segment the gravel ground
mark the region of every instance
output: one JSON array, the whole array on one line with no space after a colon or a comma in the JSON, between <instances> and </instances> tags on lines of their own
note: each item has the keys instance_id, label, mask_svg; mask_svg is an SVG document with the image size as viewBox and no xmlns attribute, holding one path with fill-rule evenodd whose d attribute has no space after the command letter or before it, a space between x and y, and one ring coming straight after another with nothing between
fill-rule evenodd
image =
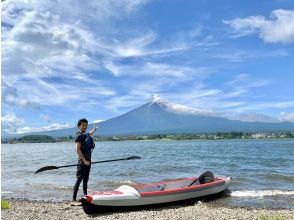
<instances>
[{"instance_id":1,"label":"gravel ground","mask_svg":"<svg viewBox=\"0 0 294 220\"><path fill-rule=\"evenodd\" d=\"M39 202L23 200L8 200L11 206L11 208L7 210L1 210L1 219L10 220L18 220L32 219L36 220L40 219L53 220L60 219L64 220L69 219L73 220L94 219L100 220L115 219L130 220L153 219L157 220L170 219L168 220L177 219L185 219L189 220L196 219L206 220L235 219L248 219L252 220L262 216L268 216L272 215L281 217L281 219L290 220L294 220L294 215L293 210L279 210L257 209L238 208L220 207L213 206L200 202L188 205L179 205L167 206L163 208L152 209L128 212L91 215L86 215L81 206L75 207L70 206L69 202Z\"/></svg>"}]
</instances>

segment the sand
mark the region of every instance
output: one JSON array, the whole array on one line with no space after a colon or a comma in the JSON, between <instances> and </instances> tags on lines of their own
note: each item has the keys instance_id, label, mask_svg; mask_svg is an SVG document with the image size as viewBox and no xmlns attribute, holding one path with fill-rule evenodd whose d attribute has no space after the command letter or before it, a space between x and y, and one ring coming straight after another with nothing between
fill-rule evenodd
<instances>
[{"instance_id":1,"label":"sand","mask_svg":"<svg viewBox=\"0 0 294 220\"><path fill-rule=\"evenodd\" d=\"M89 215L85 214L81 206L74 207L70 206L70 202L47 202L33 201L14 199L7 200L10 204L10 209L5 210L1 210L1 219L14 220L23 220L28 219L33 220L44 219L48 220L63 219L80 220L87 219L108 220L120 219L125 220L133 219L131 220L152 219L171 219L185 219L189 220L196 219L206 220L233 219L257 219L264 216L278 216L282 219L289 220L294 220L294 215L293 210L288 210L284 209L280 210L266 209L241 208L231 207L224 207L212 205L209 203L197 202L185 205L172 205L163 207L144 210L115 213L104 213L93 215Z\"/></svg>"}]
</instances>

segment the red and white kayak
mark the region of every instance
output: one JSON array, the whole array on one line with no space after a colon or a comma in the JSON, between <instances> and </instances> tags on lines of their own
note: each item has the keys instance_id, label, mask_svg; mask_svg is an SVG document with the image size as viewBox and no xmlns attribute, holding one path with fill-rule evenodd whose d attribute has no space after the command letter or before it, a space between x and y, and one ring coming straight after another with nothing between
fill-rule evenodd
<instances>
[{"instance_id":1,"label":"red and white kayak","mask_svg":"<svg viewBox=\"0 0 294 220\"><path fill-rule=\"evenodd\" d=\"M153 183L135 186L135 187L123 185L112 191L100 192L96 192L91 195L87 195L82 198L82 205L85 213L90 214L112 211L119 211L128 210L136 208L142 208L148 206L154 206L162 204L177 202L196 198L219 193L227 189L231 181L231 177L216 177L214 178L212 173L208 171L212 175L208 176L206 172L197 178L186 178L171 180L164 182Z\"/></svg>"}]
</instances>

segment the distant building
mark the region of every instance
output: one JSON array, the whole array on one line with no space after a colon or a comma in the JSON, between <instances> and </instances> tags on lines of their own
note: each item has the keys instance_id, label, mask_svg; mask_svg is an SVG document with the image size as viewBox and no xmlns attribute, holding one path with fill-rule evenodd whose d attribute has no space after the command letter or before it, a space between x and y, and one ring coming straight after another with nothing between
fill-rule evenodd
<instances>
[{"instance_id":1,"label":"distant building","mask_svg":"<svg viewBox=\"0 0 294 220\"><path fill-rule=\"evenodd\" d=\"M260 139L268 137L267 136L267 134L265 133L255 133L257 134L253 134L250 136L254 139Z\"/></svg>"}]
</instances>

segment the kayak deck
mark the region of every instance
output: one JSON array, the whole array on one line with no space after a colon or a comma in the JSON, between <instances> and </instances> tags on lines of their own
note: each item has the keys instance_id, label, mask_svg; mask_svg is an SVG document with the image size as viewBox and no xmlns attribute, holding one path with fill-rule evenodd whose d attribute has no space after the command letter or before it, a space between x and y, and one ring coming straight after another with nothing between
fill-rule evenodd
<instances>
[{"instance_id":1,"label":"kayak deck","mask_svg":"<svg viewBox=\"0 0 294 220\"><path fill-rule=\"evenodd\" d=\"M204 184L200 184L198 181L194 182L198 178L184 178L182 179L174 180L152 184L148 184L144 186L140 187L135 187L142 197L153 196L165 195L170 194L175 194L177 193L193 191L193 190L198 189L217 186L217 185L224 184L224 179L219 178L215 178L214 182ZM193 183L193 185L189 184Z\"/></svg>"}]
</instances>

